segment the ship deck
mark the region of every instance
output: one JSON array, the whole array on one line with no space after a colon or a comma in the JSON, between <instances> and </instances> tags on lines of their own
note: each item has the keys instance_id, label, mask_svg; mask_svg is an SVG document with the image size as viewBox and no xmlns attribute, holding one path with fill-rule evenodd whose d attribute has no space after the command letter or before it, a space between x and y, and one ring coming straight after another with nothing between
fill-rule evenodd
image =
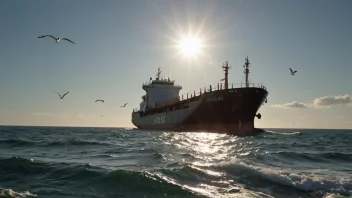
<instances>
[{"instance_id":1,"label":"ship deck","mask_svg":"<svg viewBox=\"0 0 352 198\"><path fill-rule=\"evenodd\" d=\"M212 93L225 90L225 84L223 83L219 83L211 85L210 85L206 87L195 90L181 95L173 101L170 101L166 103L162 104L161 104L155 108L151 108L142 113L141 116L145 116L152 115L158 113L163 113L163 112L179 110L181 109L188 108L187 104L194 101L198 101L201 97L203 95L207 93ZM239 89L258 88L267 91L267 89L263 84L255 83L247 83L249 84L241 83L233 83L229 84L227 89L229 92L234 91ZM141 112L138 108L134 108L132 113L141 113Z\"/></svg>"}]
</instances>

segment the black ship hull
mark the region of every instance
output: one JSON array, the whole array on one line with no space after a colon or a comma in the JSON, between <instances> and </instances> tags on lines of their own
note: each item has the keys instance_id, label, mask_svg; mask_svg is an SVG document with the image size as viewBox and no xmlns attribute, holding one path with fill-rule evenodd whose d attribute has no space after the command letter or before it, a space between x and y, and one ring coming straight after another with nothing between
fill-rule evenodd
<instances>
[{"instance_id":1,"label":"black ship hull","mask_svg":"<svg viewBox=\"0 0 352 198\"><path fill-rule=\"evenodd\" d=\"M254 127L254 121L256 117L260 119L261 116L257 114L257 112L266 99L268 94L267 90L263 87L244 87L242 88L222 89L214 91L210 91L160 108L151 109L144 112L139 111L132 113L132 123L140 129L161 130L173 131L204 132L210 132L234 134L252 134L262 131Z\"/></svg>"}]
</instances>

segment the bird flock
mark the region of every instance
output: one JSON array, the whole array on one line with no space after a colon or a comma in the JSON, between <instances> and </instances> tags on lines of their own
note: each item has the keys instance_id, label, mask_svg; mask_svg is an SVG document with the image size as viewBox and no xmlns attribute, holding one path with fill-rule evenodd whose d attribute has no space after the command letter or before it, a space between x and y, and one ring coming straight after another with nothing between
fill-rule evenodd
<instances>
[{"instance_id":1,"label":"bird flock","mask_svg":"<svg viewBox=\"0 0 352 198\"><path fill-rule=\"evenodd\" d=\"M36 38L43 38L48 37L54 39L56 43L59 43L61 41L67 41L73 44L76 44L73 41L67 38L64 38L56 37L52 35L43 35ZM64 99L64 97L68 94L70 93L68 92L66 92L66 93L62 95L58 93L55 90L54 93L55 93L61 98L59 99ZM98 99L94 101L96 102L100 102L104 103L106 102L102 99ZM124 105L120 106L120 108L125 107L127 107L125 106L129 103L125 103Z\"/></svg>"},{"instance_id":2,"label":"bird flock","mask_svg":"<svg viewBox=\"0 0 352 198\"><path fill-rule=\"evenodd\" d=\"M59 43L61 41L67 41L73 44L76 44L73 41L67 38L64 38L56 37L52 35L43 35L38 37L39 38L43 38L48 37L54 39L56 43ZM64 97L70 92L66 92L66 93L62 95L54 91L55 93L59 95L60 99L64 99ZM290 71L292 76L295 76L295 73L298 71L293 71L290 67L289 69ZM100 102L105 103L104 100L100 99L96 99L98 100L95 100L95 102ZM123 104L125 105L120 106L120 108L125 107L128 103Z\"/></svg>"}]
</instances>

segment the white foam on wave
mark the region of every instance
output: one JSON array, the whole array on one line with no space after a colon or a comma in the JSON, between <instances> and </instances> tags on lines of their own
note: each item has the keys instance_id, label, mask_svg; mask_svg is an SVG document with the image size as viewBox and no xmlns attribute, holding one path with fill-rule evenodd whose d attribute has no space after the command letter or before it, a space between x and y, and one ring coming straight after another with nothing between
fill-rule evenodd
<instances>
[{"instance_id":1,"label":"white foam on wave","mask_svg":"<svg viewBox=\"0 0 352 198\"><path fill-rule=\"evenodd\" d=\"M262 198L274 198L270 196L262 193L248 190L236 185L232 185L230 182L222 181L217 181L223 183L222 187L203 184L183 184L179 181L170 177L157 172L155 173L147 172L147 170L145 176L154 180L157 180L153 177L156 176L162 179L167 182L178 186L184 189L195 193L199 195L211 198L241 198L245 197Z\"/></svg>"},{"instance_id":2,"label":"white foam on wave","mask_svg":"<svg viewBox=\"0 0 352 198\"><path fill-rule=\"evenodd\" d=\"M295 188L300 190L311 191L316 191L321 190L326 191L331 193L348 194L348 196L352 196L352 177L350 181L333 181L328 179L322 178L316 176L312 177L302 174L290 173L286 173L282 171L274 170L268 168L264 168L256 167L252 165L248 165L242 162L229 162L220 166L226 167L230 166L232 169L234 165L249 170L249 172L254 173L263 177L273 182L278 183L282 185L291 186Z\"/></svg>"},{"instance_id":3,"label":"white foam on wave","mask_svg":"<svg viewBox=\"0 0 352 198\"><path fill-rule=\"evenodd\" d=\"M0 188L1 193L0 196L1 197L19 198L31 197L35 197L38 195L34 194L31 194L31 193L27 191L19 193L20 192L16 192L11 189L2 189Z\"/></svg>"},{"instance_id":4,"label":"white foam on wave","mask_svg":"<svg viewBox=\"0 0 352 198\"><path fill-rule=\"evenodd\" d=\"M265 132L274 134L287 135L299 135L302 133L298 131L286 132L280 132L276 131L266 130Z\"/></svg>"},{"instance_id":5,"label":"white foam on wave","mask_svg":"<svg viewBox=\"0 0 352 198\"><path fill-rule=\"evenodd\" d=\"M126 127L122 129L126 131L131 131L136 129L137 128L130 127Z\"/></svg>"},{"instance_id":6,"label":"white foam on wave","mask_svg":"<svg viewBox=\"0 0 352 198\"><path fill-rule=\"evenodd\" d=\"M327 194L322 197L323 198L348 198L346 197L341 195L331 194Z\"/></svg>"}]
</instances>

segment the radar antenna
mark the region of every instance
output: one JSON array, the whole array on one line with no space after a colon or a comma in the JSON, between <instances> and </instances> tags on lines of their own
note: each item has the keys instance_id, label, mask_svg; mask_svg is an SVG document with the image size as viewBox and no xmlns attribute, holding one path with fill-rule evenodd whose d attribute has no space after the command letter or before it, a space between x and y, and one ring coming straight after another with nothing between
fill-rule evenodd
<instances>
[{"instance_id":1,"label":"radar antenna","mask_svg":"<svg viewBox=\"0 0 352 198\"><path fill-rule=\"evenodd\" d=\"M242 66L246 69L244 69L245 77L245 83L246 87L250 87L249 86L248 76L250 72L249 71L249 64L250 66L249 60L247 55L247 58L245 58L245 65Z\"/></svg>"},{"instance_id":2,"label":"radar antenna","mask_svg":"<svg viewBox=\"0 0 352 198\"><path fill-rule=\"evenodd\" d=\"M225 73L225 79L224 77L225 83L225 89L228 89L228 69L232 68L228 66L228 61L226 61L223 65L222 67Z\"/></svg>"}]
</instances>

